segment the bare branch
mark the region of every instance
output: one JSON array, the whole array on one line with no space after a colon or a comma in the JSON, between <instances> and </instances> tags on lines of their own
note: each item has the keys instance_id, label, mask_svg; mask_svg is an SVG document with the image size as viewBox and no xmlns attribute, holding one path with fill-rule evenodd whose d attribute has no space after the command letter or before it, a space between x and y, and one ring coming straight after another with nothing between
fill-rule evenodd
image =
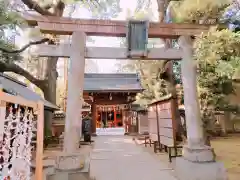
<instances>
[{"instance_id":1,"label":"bare branch","mask_svg":"<svg viewBox=\"0 0 240 180\"><path fill-rule=\"evenodd\" d=\"M42 89L42 88L44 84L45 80L40 80L36 78L27 71L22 68L16 64L12 63L6 63L2 61L0 61L0 72L13 72L20 75L24 76L25 78L29 80L29 81L37 86Z\"/></svg>"},{"instance_id":2,"label":"bare branch","mask_svg":"<svg viewBox=\"0 0 240 180\"><path fill-rule=\"evenodd\" d=\"M0 46L0 51L2 51L2 52L11 54L20 53L27 49L29 47L33 45L41 44L47 42L48 42L52 41L48 38L43 38L43 39L36 41L31 42L23 46L21 49L17 50L11 50L5 49L1 47Z\"/></svg>"},{"instance_id":3,"label":"bare branch","mask_svg":"<svg viewBox=\"0 0 240 180\"><path fill-rule=\"evenodd\" d=\"M51 9L53 6L52 2L51 4L47 4L42 7L43 8L47 10Z\"/></svg>"},{"instance_id":4,"label":"bare branch","mask_svg":"<svg viewBox=\"0 0 240 180\"><path fill-rule=\"evenodd\" d=\"M54 16L54 14L50 12L46 9L45 8L40 6L36 1L32 0L21 0L28 8L34 10L40 14L42 15L53 16Z\"/></svg>"}]
</instances>

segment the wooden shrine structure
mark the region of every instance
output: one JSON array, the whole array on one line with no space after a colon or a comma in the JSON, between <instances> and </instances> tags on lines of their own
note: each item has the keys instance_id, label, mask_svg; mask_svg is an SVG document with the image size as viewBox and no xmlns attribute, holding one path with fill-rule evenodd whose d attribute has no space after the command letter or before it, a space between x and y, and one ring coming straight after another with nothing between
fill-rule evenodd
<instances>
[{"instance_id":1,"label":"wooden shrine structure","mask_svg":"<svg viewBox=\"0 0 240 180\"><path fill-rule=\"evenodd\" d=\"M181 60L181 67L184 92L184 100L186 117L187 137L187 145L183 147L184 151L184 159L180 159L176 161L177 170L180 180L193 179L209 179L213 180L218 179L216 175L224 177L223 172L219 173L219 168L217 164L214 164L214 155L211 148L204 146L203 138L204 139L202 122L200 116L200 112L197 92L196 75L196 68L193 59L193 37L209 31L209 25L183 24L149 23L142 21L129 21L128 23L124 21L100 20L90 20L67 18L63 17L43 16L28 14L24 14L24 17L30 26L39 28L41 32L45 34L64 35L72 35L71 45L41 45L36 54L40 56L71 57L68 80L67 108L66 115L66 123L64 135L64 150L65 152L74 154L78 148L79 136L81 133L81 121L79 116L83 101L84 79L85 58L110 59L122 59L177 60ZM104 36L127 37L128 48L117 48L93 47L95 48L86 47L86 36ZM147 39L148 38L178 39L180 49L175 49L166 47L159 49L146 49ZM198 173L190 173L188 169L194 166ZM77 164L69 164L67 169L76 168ZM202 169L211 169L211 172ZM211 161L213 164L206 163Z\"/></svg>"},{"instance_id":2,"label":"wooden shrine structure","mask_svg":"<svg viewBox=\"0 0 240 180\"><path fill-rule=\"evenodd\" d=\"M118 74L110 73L106 74L92 73L85 73L84 77L84 81L83 96L85 103L83 104L82 113L83 114L87 112L84 107L84 105L88 104L91 106L90 111L92 119L92 133L95 134L96 132L96 128L102 127L102 121L103 119L107 121L107 127L116 127L123 126L129 118L130 103L135 102L135 97L137 93L143 91L138 75L133 73L126 73ZM64 130L65 121L64 120L65 117L63 113L56 115L53 122L53 130L57 136L61 134Z\"/></svg>"}]
</instances>

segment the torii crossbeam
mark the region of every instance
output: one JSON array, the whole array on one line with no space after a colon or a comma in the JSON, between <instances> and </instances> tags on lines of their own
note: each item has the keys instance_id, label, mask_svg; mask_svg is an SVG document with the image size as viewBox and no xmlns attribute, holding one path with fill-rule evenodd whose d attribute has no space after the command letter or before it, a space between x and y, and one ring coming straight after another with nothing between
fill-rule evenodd
<instances>
[{"instance_id":1,"label":"torii crossbeam","mask_svg":"<svg viewBox=\"0 0 240 180\"><path fill-rule=\"evenodd\" d=\"M22 15L29 25L34 26L38 26L43 33L61 35L70 35L74 32L79 31L84 32L90 36L105 36L122 37L126 37L127 25L126 21L101 20L85 19L81 19L61 17L45 16L41 16L29 14ZM175 39L180 36L185 35L198 35L203 32L207 32L209 29L209 25L183 24L178 24L170 23L172 24L162 23L156 23L150 22L148 31L150 38L164 38Z\"/></svg>"},{"instance_id":2,"label":"torii crossbeam","mask_svg":"<svg viewBox=\"0 0 240 180\"><path fill-rule=\"evenodd\" d=\"M124 60L129 58L127 54L127 49L125 48L105 47L86 47L85 52L85 58L92 59L120 59ZM39 44L37 49L31 52L33 55L37 55L41 57L70 57L71 53L71 45L69 44L51 45L41 44L40 46ZM146 57L141 57L142 60L181 60L182 58L182 52L180 49L166 48L151 48L153 49L149 49ZM140 58L135 58L138 59Z\"/></svg>"}]
</instances>

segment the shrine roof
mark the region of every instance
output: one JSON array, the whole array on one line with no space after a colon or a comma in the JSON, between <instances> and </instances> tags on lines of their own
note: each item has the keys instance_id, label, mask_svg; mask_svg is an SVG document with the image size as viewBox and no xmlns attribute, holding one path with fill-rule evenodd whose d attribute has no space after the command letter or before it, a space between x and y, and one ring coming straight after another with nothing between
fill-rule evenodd
<instances>
[{"instance_id":1,"label":"shrine roof","mask_svg":"<svg viewBox=\"0 0 240 180\"><path fill-rule=\"evenodd\" d=\"M40 100L44 102L45 109L54 110L56 110L60 108L46 100L36 93L32 91L32 90L28 88L26 84L21 82L14 78L2 73L0 73L0 85L3 90L10 94L14 95L18 95L28 100L33 101L38 101Z\"/></svg>"},{"instance_id":2,"label":"shrine roof","mask_svg":"<svg viewBox=\"0 0 240 180\"><path fill-rule=\"evenodd\" d=\"M134 73L110 73L106 74L96 73L87 73L85 74L84 83L84 91L91 92L139 92L143 90L140 81L138 74Z\"/></svg>"}]
</instances>

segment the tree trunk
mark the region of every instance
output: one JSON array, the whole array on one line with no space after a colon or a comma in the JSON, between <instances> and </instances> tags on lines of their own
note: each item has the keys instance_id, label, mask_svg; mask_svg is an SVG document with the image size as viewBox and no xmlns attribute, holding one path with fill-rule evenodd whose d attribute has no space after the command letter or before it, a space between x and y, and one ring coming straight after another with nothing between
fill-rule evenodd
<instances>
[{"instance_id":1,"label":"tree trunk","mask_svg":"<svg viewBox=\"0 0 240 180\"><path fill-rule=\"evenodd\" d=\"M207 146L211 146L210 135L206 129L206 127L203 132L204 138L204 144Z\"/></svg>"},{"instance_id":2,"label":"tree trunk","mask_svg":"<svg viewBox=\"0 0 240 180\"><path fill-rule=\"evenodd\" d=\"M165 0L157 0L158 8L159 22L163 22L164 21L165 11Z\"/></svg>"},{"instance_id":3,"label":"tree trunk","mask_svg":"<svg viewBox=\"0 0 240 180\"><path fill-rule=\"evenodd\" d=\"M177 127L177 138L179 139L185 140L184 129L181 122L180 113L178 109L178 102L176 89L175 84L175 80L173 72L173 63L167 62L165 65L165 72L164 72L167 76L168 77L164 78L169 84L169 89L173 97L174 101L174 108L175 116ZM168 5L170 0L157 0L159 17L159 22L163 22L164 20L165 15L165 11ZM165 40L165 45L168 49L169 48L171 47L171 43L170 40Z\"/></svg>"},{"instance_id":4,"label":"tree trunk","mask_svg":"<svg viewBox=\"0 0 240 180\"><path fill-rule=\"evenodd\" d=\"M173 99L174 103L173 110L175 114L176 126L177 139L184 141L186 140L186 133L184 131L183 124L182 124L179 110L178 105L179 107L178 100L177 92L175 84L175 78L173 72L173 63L172 61L167 64L168 67L166 71L168 75L169 79L168 78L169 87L169 91L171 92Z\"/></svg>"},{"instance_id":5,"label":"tree trunk","mask_svg":"<svg viewBox=\"0 0 240 180\"><path fill-rule=\"evenodd\" d=\"M43 91L44 95L44 98L48 101L54 104L56 104L56 95L57 79L58 75L57 70L57 64L58 58L56 57L48 57L47 60L46 64L47 64L45 76L45 83L38 87ZM53 16L60 17L62 16L65 8L65 4L62 0L58 0L53 4L49 4L46 6L40 6L39 4L32 0L22 0L23 3L30 9L34 10L40 14L43 15ZM45 119L45 132L51 129L53 115L52 112L46 112ZM50 41L49 44L54 44L54 42ZM48 10L52 8L52 12Z\"/></svg>"},{"instance_id":6,"label":"tree trunk","mask_svg":"<svg viewBox=\"0 0 240 180\"><path fill-rule=\"evenodd\" d=\"M176 128L177 138L178 139L181 141L185 141L186 139L186 132L184 130L183 124L182 124L179 110L178 105L179 107L178 100L175 86L172 91L173 100L174 102L174 106L172 107L174 107L173 111L175 112Z\"/></svg>"},{"instance_id":7,"label":"tree trunk","mask_svg":"<svg viewBox=\"0 0 240 180\"><path fill-rule=\"evenodd\" d=\"M47 63L46 76L46 81L45 85L42 89L44 94L44 97L45 99L53 104L56 104L56 97L57 79L58 75L57 70L57 64L58 58L56 57L49 57L47 60L46 65ZM53 117L53 113L49 111L46 111L45 114L45 132L51 130L52 123Z\"/></svg>"}]
</instances>

